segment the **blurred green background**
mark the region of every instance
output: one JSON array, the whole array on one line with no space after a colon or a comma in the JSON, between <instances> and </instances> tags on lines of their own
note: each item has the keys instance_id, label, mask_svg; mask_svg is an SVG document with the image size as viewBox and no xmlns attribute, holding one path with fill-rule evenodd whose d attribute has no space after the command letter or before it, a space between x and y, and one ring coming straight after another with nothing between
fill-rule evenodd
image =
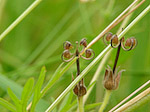
<instances>
[{"instance_id":1,"label":"blurred green background","mask_svg":"<svg viewBox=\"0 0 150 112\"><path fill-rule=\"evenodd\" d=\"M75 47L75 41L79 41L86 36L88 42L95 38L100 32L124 10L132 1L126 0L95 0L94 2L82 3L77 0L43 0L28 16L3 39L0 43L0 75L4 76L13 81L19 85L23 86L29 77L33 77L37 79L39 75L41 67L45 65L47 69L47 74L45 84L46 84L55 71L61 62L62 64L61 56L63 49L63 42L67 40L71 42ZM138 44L136 48L132 51L128 52L121 50L121 54L119 58L119 62L118 64L122 69L126 69L121 78L120 86L118 90L114 91L111 97L109 105L105 111L108 111L132 92L140 86L150 79L150 12L145 17L126 34L125 37L129 37L133 36L137 38ZM0 0L0 34L35 0ZM43 98L52 104L51 97L57 98L60 93L71 83L71 73L76 74L76 67L74 64L48 92ZM103 101L104 89L102 85L102 81L105 68L100 74L99 80L93 90L86 104ZM92 46L93 51L94 49L96 56L106 47L102 40L100 40ZM141 6L135 11L130 20L129 23L150 3L148 0ZM97 68L98 64L85 76L85 83L87 87L91 79ZM9 100L6 89L3 83L0 82L0 97L2 97ZM116 51L114 49L106 65L110 65L112 68L115 57ZM139 108L136 112L150 112L150 103ZM81 59L81 71L92 61L86 61ZM118 28L120 24L110 31L116 33ZM0 106L0 110L5 112L6 110ZM98 111L95 108L94 112Z\"/></svg>"}]
</instances>

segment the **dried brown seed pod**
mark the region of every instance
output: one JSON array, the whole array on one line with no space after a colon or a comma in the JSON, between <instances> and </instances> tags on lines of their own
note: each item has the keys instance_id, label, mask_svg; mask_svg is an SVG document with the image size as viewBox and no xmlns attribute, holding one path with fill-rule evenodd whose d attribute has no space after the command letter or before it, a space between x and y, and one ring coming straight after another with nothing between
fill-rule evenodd
<instances>
[{"instance_id":1,"label":"dried brown seed pod","mask_svg":"<svg viewBox=\"0 0 150 112\"><path fill-rule=\"evenodd\" d=\"M63 45L65 50L68 50L74 47L72 45L69 41L66 41L66 43L65 41Z\"/></svg>"},{"instance_id":2,"label":"dried brown seed pod","mask_svg":"<svg viewBox=\"0 0 150 112\"><path fill-rule=\"evenodd\" d=\"M94 51L91 49L87 49L85 52L85 57L81 55L82 58L86 60L91 60L95 55Z\"/></svg>"},{"instance_id":3,"label":"dried brown seed pod","mask_svg":"<svg viewBox=\"0 0 150 112\"><path fill-rule=\"evenodd\" d=\"M81 84L80 83L80 87L78 96L84 96L85 95L87 91L85 86Z\"/></svg>"},{"instance_id":4,"label":"dried brown seed pod","mask_svg":"<svg viewBox=\"0 0 150 112\"><path fill-rule=\"evenodd\" d=\"M112 70L108 69L106 69L104 78L104 82L102 83L104 83L104 87L108 90L113 90L113 89L115 86L115 84Z\"/></svg>"},{"instance_id":5,"label":"dried brown seed pod","mask_svg":"<svg viewBox=\"0 0 150 112\"><path fill-rule=\"evenodd\" d=\"M122 70L117 73L117 72L116 70L113 74L113 72L109 67L108 70L107 68L105 72L103 84L106 89L109 90L116 90L118 88L120 80L121 75L123 71L124 71L126 70Z\"/></svg>"},{"instance_id":6,"label":"dried brown seed pod","mask_svg":"<svg viewBox=\"0 0 150 112\"><path fill-rule=\"evenodd\" d=\"M80 84L79 88L78 85L75 86L73 90L74 94L76 94L78 96L84 96L85 95L87 91L85 86L81 84Z\"/></svg>"},{"instance_id":7,"label":"dried brown seed pod","mask_svg":"<svg viewBox=\"0 0 150 112\"><path fill-rule=\"evenodd\" d=\"M80 47L82 44L85 48L87 45L87 41L84 37L80 42Z\"/></svg>"},{"instance_id":8,"label":"dried brown seed pod","mask_svg":"<svg viewBox=\"0 0 150 112\"><path fill-rule=\"evenodd\" d=\"M63 55L64 57L69 59L71 56L71 54L69 50L65 50L63 53Z\"/></svg>"},{"instance_id":9,"label":"dried brown seed pod","mask_svg":"<svg viewBox=\"0 0 150 112\"><path fill-rule=\"evenodd\" d=\"M120 42L117 35L113 35L111 39L111 45L113 48L117 48L119 46Z\"/></svg>"},{"instance_id":10,"label":"dried brown seed pod","mask_svg":"<svg viewBox=\"0 0 150 112\"><path fill-rule=\"evenodd\" d=\"M91 49L87 49L85 52L86 58L92 57L91 56L92 54L92 50Z\"/></svg>"},{"instance_id":11,"label":"dried brown seed pod","mask_svg":"<svg viewBox=\"0 0 150 112\"><path fill-rule=\"evenodd\" d=\"M109 41L110 42L111 39L113 34L110 32L106 33L103 37L103 41L107 46Z\"/></svg>"},{"instance_id":12,"label":"dried brown seed pod","mask_svg":"<svg viewBox=\"0 0 150 112\"><path fill-rule=\"evenodd\" d=\"M73 90L74 94L76 94L78 97L78 89L77 85L76 85Z\"/></svg>"},{"instance_id":13,"label":"dried brown seed pod","mask_svg":"<svg viewBox=\"0 0 150 112\"><path fill-rule=\"evenodd\" d=\"M106 40L109 41L111 40L113 34L111 32L107 32L109 33L106 35Z\"/></svg>"},{"instance_id":14,"label":"dried brown seed pod","mask_svg":"<svg viewBox=\"0 0 150 112\"><path fill-rule=\"evenodd\" d=\"M124 41L125 40L124 37L121 39L121 45L124 50L127 51L131 50L135 48L135 46L137 45L137 42L136 39L134 37L129 38L126 41ZM125 42L125 43L124 43Z\"/></svg>"}]
</instances>

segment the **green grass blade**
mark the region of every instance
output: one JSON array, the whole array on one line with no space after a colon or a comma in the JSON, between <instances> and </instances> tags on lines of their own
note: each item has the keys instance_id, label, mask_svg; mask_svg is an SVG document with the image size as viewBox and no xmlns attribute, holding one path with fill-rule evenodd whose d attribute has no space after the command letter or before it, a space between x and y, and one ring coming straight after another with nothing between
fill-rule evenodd
<instances>
[{"instance_id":1,"label":"green grass blade","mask_svg":"<svg viewBox=\"0 0 150 112\"><path fill-rule=\"evenodd\" d=\"M64 99L60 106L59 111L57 112L67 112L70 106L73 96L73 92L70 92Z\"/></svg>"},{"instance_id":2,"label":"green grass blade","mask_svg":"<svg viewBox=\"0 0 150 112\"><path fill-rule=\"evenodd\" d=\"M12 112L16 112L16 107L12 104L8 102L8 101L1 98L0 99L0 105L1 105L6 108L10 111Z\"/></svg>"},{"instance_id":3,"label":"green grass blade","mask_svg":"<svg viewBox=\"0 0 150 112\"><path fill-rule=\"evenodd\" d=\"M96 103L85 105L84 109L85 107L85 111L89 111L91 109L96 108L96 107L101 105L102 103L103 102L97 103Z\"/></svg>"},{"instance_id":4,"label":"green grass blade","mask_svg":"<svg viewBox=\"0 0 150 112\"><path fill-rule=\"evenodd\" d=\"M21 100L22 106L22 112L26 112L26 110L27 104L32 94L34 84L34 80L35 79L32 78L28 79L28 81L26 83L22 92Z\"/></svg>"},{"instance_id":5,"label":"green grass blade","mask_svg":"<svg viewBox=\"0 0 150 112\"><path fill-rule=\"evenodd\" d=\"M45 78L46 68L44 67L42 67L40 75L36 84L35 87L33 99L31 109L30 111L32 112L36 111L35 110L36 105L40 99L40 94L43 83Z\"/></svg>"}]
</instances>

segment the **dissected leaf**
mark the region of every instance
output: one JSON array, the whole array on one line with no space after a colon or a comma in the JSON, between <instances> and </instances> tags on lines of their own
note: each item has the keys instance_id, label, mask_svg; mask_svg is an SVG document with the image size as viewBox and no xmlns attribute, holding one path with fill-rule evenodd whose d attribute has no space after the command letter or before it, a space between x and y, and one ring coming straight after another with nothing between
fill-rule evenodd
<instances>
[{"instance_id":1,"label":"dissected leaf","mask_svg":"<svg viewBox=\"0 0 150 112\"><path fill-rule=\"evenodd\" d=\"M12 104L7 101L7 100L0 98L0 105L1 105L6 108L10 111L12 112L16 112L16 107Z\"/></svg>"},{"instance_id":2,"label":"dissected leaf","mask_svg":"<svg viewBox=\"0 0 150 112\"><path fill-rule=\"evenodd\" d=\"M8 90L8 94L16 106L17 110L17 111L21 111L21 102L13 92L10 88L6 89Z\"/></svg>"},{"instance_id":3,"label":"dissected leaf","mask_svg":"<svg viewBox=\"0 0 150 112\"><path fill-rule=\"evenodd\" d=\"M6 76L2 75L0 75L0 80L1 84L0 82L0 88L1 88L5 91L7 91L7 88L10 87L18 98L21 98L21 93L23 89L22 87L12 80L8 79ZM48 108L49 104L48 102L42 99L40 99L40 100L36 107L36 112L43 112Z\"/></svg>"},{"instance_id":4,"label":"dissected leaf","mask_svg":"<svg viewBox=\"0 0 150 112\"><path fill-rule=\"evenodd\" d=\"M34 96L32 102L31 110L29 111L34 112L36 105L40 99L40 95L42 86L45 78L46 68L44 67L42 67L40 75L37 82L35 86L34 92Z\"/></svg>"},{"instance_id":5,"label":"dissected leaf","mask_svg":"<svg viewBox=\"0 0 150 112\"><path fill-rule=\"evenodd\" d=\"M60 65L57 69L52 77L48 83L44 88L42 91L41 96L43 96L46 92L47 90L51 88L56 81L60 78L62 74L60 73L61 71L61 67L62 67L64 63L60 64Z\"/></svg>"},{"instance_id":6,"label":"dissected leaf","mask_svg":"<svg viewBox=\"0 0 150 112\"><path fill-rule=\"evenodd\" d=\"M22 106L22 112L26 112L26 110L27 104L32 94L34 84L34 80L35 79L32 78L28 79L28 81L26 83L22 92L21 100Z\"/></svg>"}]
</instances>

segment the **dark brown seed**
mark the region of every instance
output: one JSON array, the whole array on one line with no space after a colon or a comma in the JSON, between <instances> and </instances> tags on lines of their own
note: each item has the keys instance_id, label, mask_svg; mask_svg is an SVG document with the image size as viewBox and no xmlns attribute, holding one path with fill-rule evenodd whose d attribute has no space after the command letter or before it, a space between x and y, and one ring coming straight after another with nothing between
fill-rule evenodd
<instances>
[{"instance_id":1,"label":"dark brown seed","mask_svg":"<svg viewBox=\"0 0 150 112\"><path fill-rule=\"evenodd\" d=\"M78 89L77 85L76 85L73 90L74 94L76 94L78 97Z\"/></svg>"},{"instance_id":2,"label":"dark brown seed","mask_svg":"<svg viewBox=\"0 0 150 112\"><path fill-rule=\"evenodd\" d=\"M70 54L69 50L65 50L63 53L63 55L64 57L69 59L71 56L71 52Z\"/></svg>"},{"instance_id":3,"label":"dark brown seed","mask_svg":"<svg viewBox=\"0 0 150 112\"><path fill-rule=\"evenodd\" d=\"M68 41L67 40L64 44L64 49L67 50L71 49L73 47L71 43Z\"/></svg>"},{"instance_id":4,"label":"dark brown seed","mask_svg":"<svg viewBox=\"0 0 150 112\"><path fill-rule=\"evenodd\" d=\"M86 87L81 84L80 87L79 96L84 96L86 93L87 92Z\"/></svg>"},{"instance_id":5,"label":"dark brown seed","mask_svg":"<svg viewBox=\"0 0 150 112\"><path fill-rule=\"evenodd\" d=\"M125 46L130 47L132 44L131 38L128 38L125 43Z\"/></svg>"},{"instance_id":6,"label":"dark brown seed","mask_svg":"<svg viewBox=\"0 0 150 112\"><path fill-rule=\"evenodd\" d=\"M107 35L106 33L106 41L110 41L110 40L112 37L112 33L110 32L109 31Z\"/></svg>"},{"instance_id":7,"label":"dark brown seed","mask_svg":"<svg viewBox=\"0 0 150 112\"><path fill-rule=\"evenodd\" d=\"M87 46L87 42L85 38L84 38L80 41L80 45L83 45L85 48Z\"/></svg>"},{"instance_id":8,"label":"dark brown seed","mask_svg":"<svg viewBox=\"0 0 150 112\"><path fill-rule=\"evenodd\" d=\"M91 56L92 54L92 50L91 49L87 49L85 52L86 58L92 57Z\"/></svg>"},{"instance_id":9,"label":"dark brown seed","mask_svg":"<svg viewBox=\"0 0 150 112\"><path fill-rule=\"evenodd\" d=\"M116 45L118 44L119 40L118 41L118 36L117 35L113 35L112 38L112 43Z\"/></svg>"}]
</instances>

